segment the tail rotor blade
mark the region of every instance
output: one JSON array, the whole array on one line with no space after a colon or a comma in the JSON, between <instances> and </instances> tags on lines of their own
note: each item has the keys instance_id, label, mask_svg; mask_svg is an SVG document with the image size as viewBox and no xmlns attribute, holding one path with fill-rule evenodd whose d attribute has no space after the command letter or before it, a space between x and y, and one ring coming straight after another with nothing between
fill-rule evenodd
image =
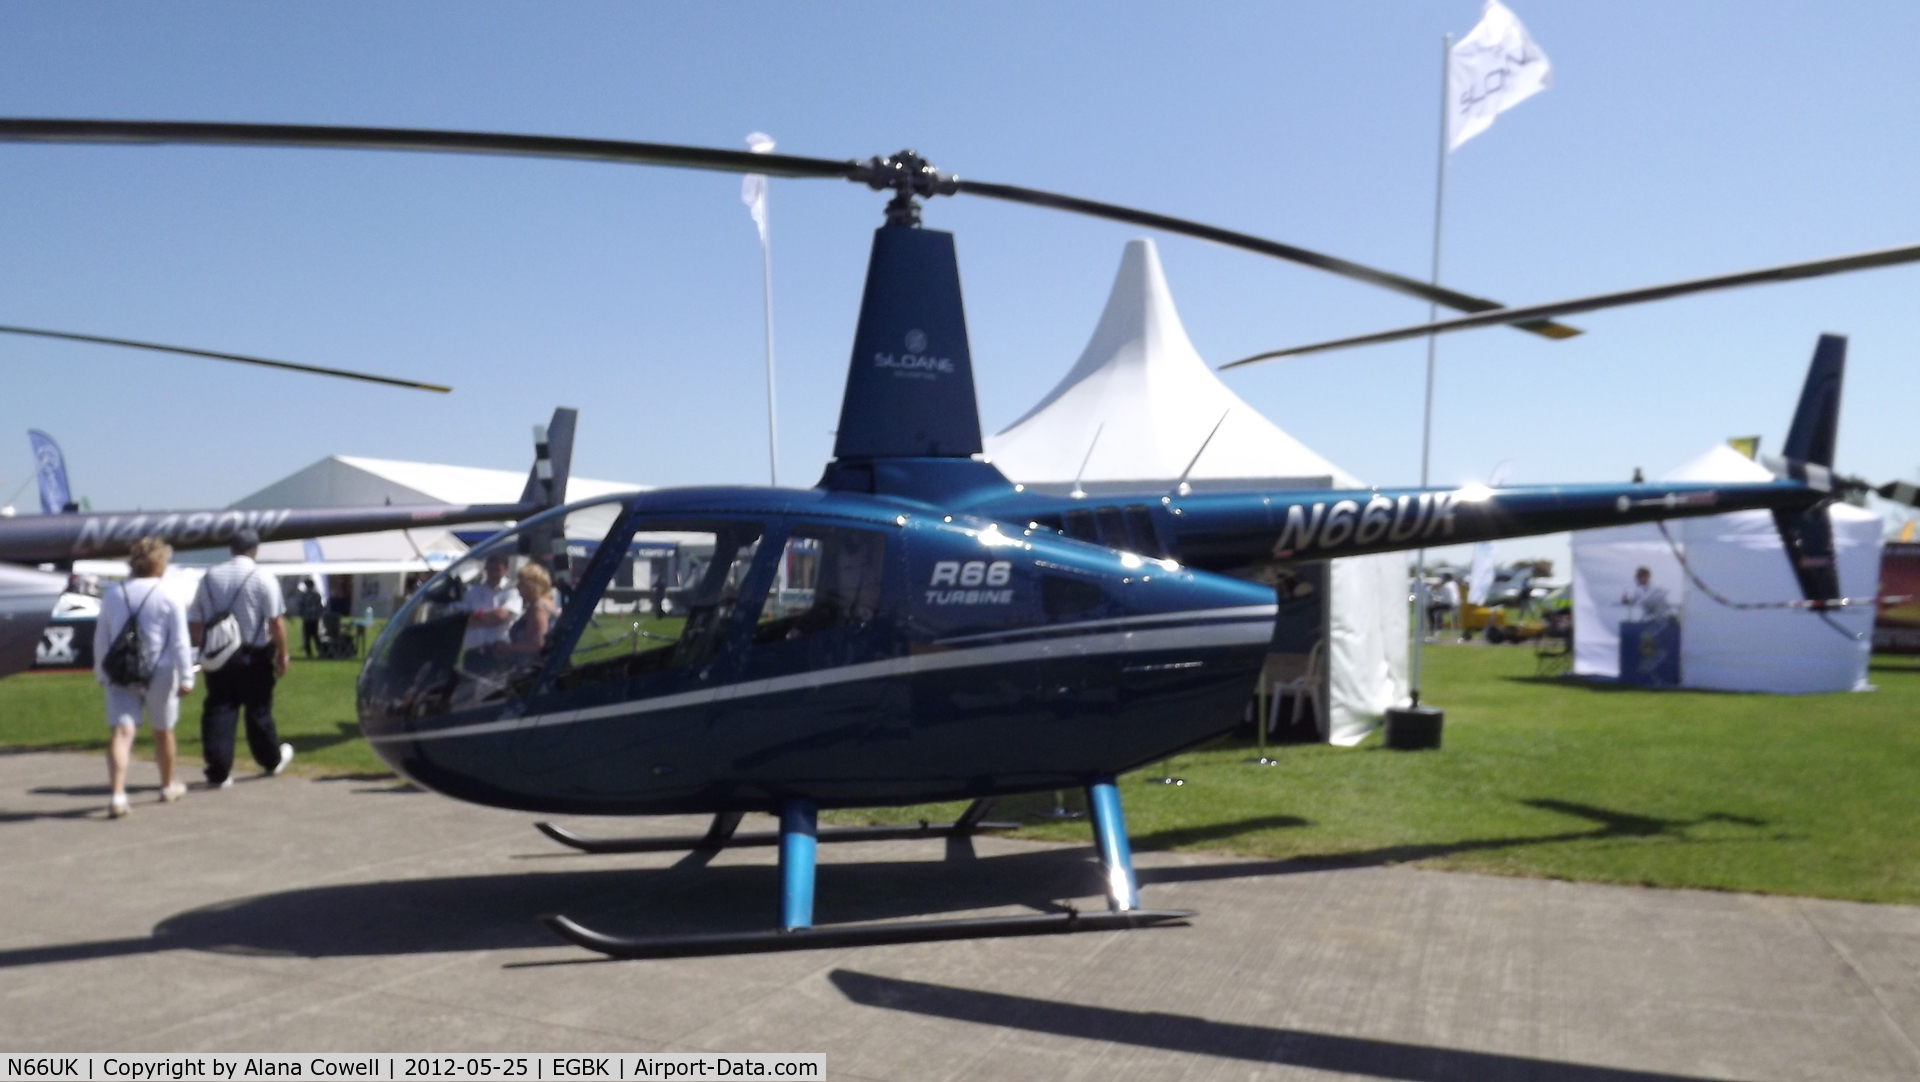
<instances>
[{"instance_id":1,"label":"tail rotor blade","mask_svg":"<svg viewBox=\"0 0 1920 1082\"><path fill-rule=\"evenodd\" d=\"M1910 507L1920 508L1920 486L1905 481L1895 481L1871 490L1884 499Z\"/></svg>"}]
</instances>

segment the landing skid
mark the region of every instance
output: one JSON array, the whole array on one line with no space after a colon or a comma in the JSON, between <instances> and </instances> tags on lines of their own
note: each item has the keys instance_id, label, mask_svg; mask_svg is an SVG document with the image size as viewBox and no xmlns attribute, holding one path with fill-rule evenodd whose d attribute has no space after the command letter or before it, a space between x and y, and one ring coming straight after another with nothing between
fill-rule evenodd
<instances>
[{"instance_id":1,"label":"landing skid","mask_svg":"<svg viewBox=\"0 0 1920 1082\"><path fill-rule=\"evenodd\" d=\"M549 822L535 822L535 827L551 839L584 852L599 854L695 850L778 845L782 836L779 832L734 833L741 818L740 813L719 813L706 835L623 838L597 838L581 835ZM912 825L888 826L834 827L817 831L817 842L825 843L923 839L972 835L980 831L1016 829L1019 823L985 820L992 801L975 801L956 821L949 823L930 823L924 820Z\"/></svg>"},{"instance_id":2,"label":"landing skid","mask_svg":"<svg viewBox=\"0 0 1920 1082\"><path fill-rule=\"evenodd\" d=\"M905 943L1047 935L1181 925L1197 913L1186 910L1133 910L1121 912L1095 912L930 921L905 921L750 932L639 937L619 937L593 931L559 914L540 918L556 934L580 946L614 958L649 959L793 951Z\"/></svg>"},{"instance_id":3,"label":"landing skid","mask_svg":"<svg viewBox=\"0 0 1920 1082\"><path fill-rule=\"evenodd\" d=\"M646 959L774 952L903 943L1077 933L1182 925L1194 911L1140 909L1119 796L1112 777L1091 778L1086 790L1095 843L1103 868L1109 911L1102 913L1066 913L931 921L896 921L867 924L813 927L813 900L817 843L821 842L966 836L981 830L1016 826L985 821L991 801L976 801L954 823L897 827L817 828L817 804L800 798L781 802L779 833L735 834L741 814L719 813L704 837L592 839L544 822L535 824L552 839L591 853L636 852L688 849L710 852L733 846L778 844L781 881L779 929L756 932L624 937L597 932L557 913L540 919L561 938L613 958Z\"/></svg>"}]
</instances>

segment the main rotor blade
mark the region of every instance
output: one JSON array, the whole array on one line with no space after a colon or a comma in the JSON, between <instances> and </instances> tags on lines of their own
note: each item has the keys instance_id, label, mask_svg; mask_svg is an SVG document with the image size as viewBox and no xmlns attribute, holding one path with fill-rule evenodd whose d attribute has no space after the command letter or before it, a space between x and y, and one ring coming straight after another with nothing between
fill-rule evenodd
<instances>
[{"instance_id":1,"label":"main rotor blade","mask_svg":"<svg viewBox=\"0 0 1920 1082\"><path fill-rule=\"evenodd\" d=\"M882 160L859 162L632 141L416 129L235 123L47 119L0 119L0 142L137 144L141 143L276 146L505 155L663 166L800 178L840 178L881 188L888 186ZM1016 186L964 180L929 173L915 190L921 194L968 194L1060 210L1189 236L1301 264L1465 312L1502 310L1500 302L1465 294L1328 255L1239 232L1131 208ZM1552 338L1569 338L1582 332L1547 320L1516 321L1516 327Z\"/></svg>"},{"instance_id":2,"label":"main rotor blade","mask_svg":"<svg viewBox=\"0 0 1920 1082\"><path fill-rule=\"evenodd\" d=\"M295 363L243 355L125 339L15 326L0 325L0 333L83 342L215 359L326 376L350 379L439 393L451 393L452 387L335 368Z\"/></svg>"},{"instance_id":3,"label":"main rotor blade","mask_svg":"<svg viewBox=\"0 0 1920 1082\"><path fill-rule=\"evenodd\" d=\"M1660 285L1557 302L1485 312L1474 315L1257 354L1221 366L1222 371L1264 361L1422 337L1431 335L1652 302L1686 295L1754 285L1789 281L1911 263L1920 261L1920 246L1907 246Z\"/></svg>"},{"instance_id":4,"label":"main rotor blade","mask_svg":"<svg viewBox=\"0 0 1920 1082\"><path fill-rule=\"evenodd\" d=\"M274 146L502 155L680 167L735 173L753 173L802 178L852 178L860 163L774 154L614 140L396 128L195 122L41 119L0 119L0 141L115 144L178 144Z\"/></svg>"},{"instance_id":5,"label":"main rotor blade","mask_svg":"<svg viewBox=\"0 0 1920 1082\"><path fill-rule=\"evenodd\" d=\"M1060 210L1184 235L1301 264L1465 312L1478 313L1505 309L1500 302L1473 296L1325 254L1239 232L1122 206L1017 186L956 179L956 192ZM1577 329L1543 319L1512 322L1520 328L1557 340L1583 333Z\"/></svg>"}]
</instances>

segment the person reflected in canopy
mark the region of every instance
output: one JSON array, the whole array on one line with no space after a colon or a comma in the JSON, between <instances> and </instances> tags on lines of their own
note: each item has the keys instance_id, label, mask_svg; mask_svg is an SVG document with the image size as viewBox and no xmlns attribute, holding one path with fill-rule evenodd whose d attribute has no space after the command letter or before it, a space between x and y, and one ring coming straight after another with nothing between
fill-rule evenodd
<instances>
[{"instance_id":1,"label":"person reflected in canopy","mask_svg":"<svg viewBox=\"0 0 1920 1082\"><path fill-rule=\"evenodd\" d=\"M502 653L518 657L536 657L543 651L555 619L559 613L549 572L541 564L530 562L519 569L516 578L516 586L523 609L522 615L511 625L506 642L496 648Z\"/></svg>"}]
</instances>

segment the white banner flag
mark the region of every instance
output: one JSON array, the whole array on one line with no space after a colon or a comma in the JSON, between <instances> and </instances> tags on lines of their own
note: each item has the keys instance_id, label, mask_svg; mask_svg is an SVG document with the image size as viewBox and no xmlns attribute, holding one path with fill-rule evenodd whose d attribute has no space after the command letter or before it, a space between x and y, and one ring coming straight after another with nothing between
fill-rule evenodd
<instances>
[{"instance_id":1,"label":"white banner flag","mask_svg":"<svg viewBox=\"0 0 1920 1082\"><path fill-rule=\"evenodd\" d=\"M759 232L760 239L764 245L768 238L767 176L760 174L745 174L742 181L741 198L747 206ZM767 134L756 131L746 136L746 142L751 152L759 154L770 153L775 147L775 141Z\"/></svg>"},{"instance_id":2,"label":"white banner flag","mask_svg":"<svg viewBox=\"0 0 1920 1082\"><path fill-rule=\"evenodd\" d=\"M1469 139L1490 127L1496 116L1551 85L1551 70L1547 56L1539 49L1515 15L1498 0L1487 0L1481 21L1450 50L1448 78L1448 150L1456 149Z\"/></svg>"},{"instance_id":3,"label":"white banner flag","mask_svg":"<svg viewBox=\"0 0 1920 1082\"><path fill-rule=\"evenodd\" d=\"M1467 601L1476 606L1484 605L1496 577L1495 560L1495 548L1492 542L1483 542L1475 547L1468 576ZM1511 460L1502 460L1489 475L1487 483L1489 488L1498 488L1505 484L1511 467Z\"/></svg>"}]
</instances>

